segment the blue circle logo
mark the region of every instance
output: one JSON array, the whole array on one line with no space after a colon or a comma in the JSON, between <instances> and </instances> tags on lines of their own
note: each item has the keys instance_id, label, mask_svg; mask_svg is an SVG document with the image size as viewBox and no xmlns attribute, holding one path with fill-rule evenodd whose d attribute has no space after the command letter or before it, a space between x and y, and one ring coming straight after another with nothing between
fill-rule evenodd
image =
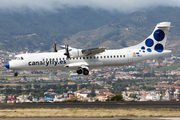
<instances>
[{"instance_id":1,"label":"blue circle logo","mask_svg":"<svg viewBox=\"0 0 180 120\"><path fill-rule=\"evenodd\" d=\"M152 51L149 47L147 50L148 52L152 52Z\"/></svg>"},{"instance_id":2,"label":"blue circle logo","mask_svg":"<svg viewBox=\"0 0 180 120\"><path fill-rule=\"evenodd\" d=\"M148 47L152 47L154 45L154 41L152 39L148 38L145 42L146 46Z\"/></svg>"},{"instance_id":3,"label":"blue circle logo","mask_svg":"<svg viewBox=\"0 0 180 120\"><path fill-rule=\"evenodd\" d=\"M145 47L143 46L142 45L141 50L145 50Z\"/></svg>"},{"instance_id":4,"label":"blue circle logo","mask_svg":"<svg viewBox=\"0 0 180 120\"><path fill-rule=\"evenodd\" d=\"M163 45L161 44L156 44L154 49L158 52L162 52L164 49Z\"/></svg>"},{"instance_id":5,"label":"blue circle logo","mask_svg":"<svg viewBox=\"0 0 180 120\"><path fill-rule=\"evenodd\" d=\"M163 31L159 29L155 31L153 35L155 40L158 41L162 41L164 39L165 35L164 31Z\"/></svg>"}]
</instances>

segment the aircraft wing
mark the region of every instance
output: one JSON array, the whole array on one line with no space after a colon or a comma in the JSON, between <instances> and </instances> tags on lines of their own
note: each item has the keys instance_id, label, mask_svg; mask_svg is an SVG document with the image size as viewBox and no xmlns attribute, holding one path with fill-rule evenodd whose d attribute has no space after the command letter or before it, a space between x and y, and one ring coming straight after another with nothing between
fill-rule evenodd
<instances>
[{"instance_id":1,"label":"aircraft wing","mask_svg":"<svg viewBox=\"0 0 180 120\"><path fill-rule=\"evenodd\" d=\"M108 48L102 47L95 48L83 49L77 49L69 46L68 49L70 53L72 51L73 53L73 50L78 50L82 52L82 54L87 55L85 56L98 54L104 52L106 52L104 51ZM59 46L63 49L65 49L67 48L63 45Z\"/></svg>"},{"instance_id":2,"label":"aircraft wing","mask_svg":"<svg viewBox=\"0 0 180 120\"><path fill-rule=\"evenodd\" d=\"M82 49L82 53L86 55L93 55L98 54L106 51L104 50L108 48L100 47L98 48L94 48L86 49Z\"/></svg>"}]
</instances>

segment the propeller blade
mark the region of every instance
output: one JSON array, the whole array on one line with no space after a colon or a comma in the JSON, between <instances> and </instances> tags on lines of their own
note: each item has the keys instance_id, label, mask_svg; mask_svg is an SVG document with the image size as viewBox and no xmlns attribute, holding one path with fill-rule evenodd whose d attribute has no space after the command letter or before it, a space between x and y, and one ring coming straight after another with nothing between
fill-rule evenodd
<instances>
[{"instance_id":1,"label":"propeller blade","mask_svg":"<svg viewBox=\"0 0 180 120\"><path fill-rule=\"evenodd\" d=\"M56 41L54 45L53 43L53 46L54 52L57 52L56 43Z\"/></svg>"},{"instance_id":2,"label":"propeller blade","mask_svg":"<svg viewBox=\"0 0 180 120\"><path fill-rule=\"evenodd\" d=\"M67 45L65 42L65 47L66 51L65 49L66 52L63 54L67 56L67 58L70 58L68 46L69 46L68 42Z\"/></svg>"},{"instance_id":3,"label":"propeller blade","mask_svg":"<svg viewBox=\"0 0 180 120\"><path fill-rule=\"evenodd\" d=\"M54 47L54 52L57 52L56 43L56 41Z\"/></svg>"}]
</instances>

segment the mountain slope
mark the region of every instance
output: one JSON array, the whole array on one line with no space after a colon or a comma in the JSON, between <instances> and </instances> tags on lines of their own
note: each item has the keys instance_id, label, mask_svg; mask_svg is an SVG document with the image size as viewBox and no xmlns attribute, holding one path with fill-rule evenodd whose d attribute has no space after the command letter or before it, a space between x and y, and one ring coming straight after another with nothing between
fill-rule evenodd
<instances>
[{"instance_id":1,"label":"mountain slope","mask_svg":"<svg viewBox=\"0 0 180 120\"><path fill-rule=\"evenodd\" d=\"M31 51L38 50L44 51L50 49L55 41L59 44L64 44L64 42L68 42L71 46L84 48L88 47L105 46L111 48L119 48L124 47L127 45L132 45L136 44L140 42L150 35L153 30L155 25L160 22L164 21L168 21L172 22L172 26L176 26L170 29L170 31L168 39L172 41L177 41L180 37L180 25L179 21L180 17L180 8L166 7L159 7L147 10L142 11L138 11L130 14L125 14L117 12L111 12L104 10L95 10L91 8L87 7L80 7L78 8L72 8L60 9L56 12L52 12L42 11L40 13L34 12L26 8L24 12L8 12L0 11L0 47L2 50L13 51L19 51L27 49ZM176 43L170 46L176 46Z\"/></svg>"}]
</instances>

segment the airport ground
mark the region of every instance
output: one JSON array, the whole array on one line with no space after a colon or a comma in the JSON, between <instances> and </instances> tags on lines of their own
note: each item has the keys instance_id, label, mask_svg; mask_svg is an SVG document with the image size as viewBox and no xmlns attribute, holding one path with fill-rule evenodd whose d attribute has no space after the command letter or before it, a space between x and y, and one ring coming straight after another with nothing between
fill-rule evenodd
<instances>
[{"instance_id":1,"label":"airport ground","mask_svg":"<svg viewBox=\"0 0 180 120\"><path fill-rule=\"evenodd\" d=\"M13 118L10 120L179 120L180 118ZM0 118L0 120L6 120L8 119L2 118Z\"/></svg>"},{"instance_id":2,"label":"airport ground","mask_svg":"<svg viewBox=\"0 0 180 120\"><path fill-rule=\"evenodd\" d=\"M161 101L157 102L147 101L149 102L105 102L85 103L74 103L70 102L64 103L38 103L10 104L0 104L0 118L120 118L117 120L126 120L126 119L120 119L121 118L129 118L131 119L127 119L127 120L135 120L131 118L150 118L158 117L162 118L173 117L180 117L180 102L165 101ZM149 119L144 119L147 120L151 120Z\"/></svg>"},{"instance_id":3,"label":"airport ground","mask_svg":"<svg viewBox=\"0 0 180 120\"><path fill-rule=\"evenodd\" d=\"M16 108L49 108L53 109L58 108L84 108L82 109L91 108L104 108L111 109L128 108L138 108L136 109L143 108L148 108L155 109L160 108L158 109L164 108L175 109L179 109L180 111L180 101L144 101L140 102L72 102L48 103L25 103L19 104L21 103L15 104L0 104L0 109L4 109L11 108L9 109Z\"/></svg>"},{"instance_id":4,"label":"airport ground","mask_svg":"<svg viewBox=\"0 0 180 120\"><path fill-rule=\"evenodd\" d=\"M154 118L154 117L158 118L176 117L180 117L180 110L174 109L148 109L142 108L144 109L126 108L113 109L101 108L90 108L86 109L78 108L58 108L54 109L44 108L29 108L25 109L0 109L0 117L3 118L122 118Z\"/></svg>"}]
</instances>

